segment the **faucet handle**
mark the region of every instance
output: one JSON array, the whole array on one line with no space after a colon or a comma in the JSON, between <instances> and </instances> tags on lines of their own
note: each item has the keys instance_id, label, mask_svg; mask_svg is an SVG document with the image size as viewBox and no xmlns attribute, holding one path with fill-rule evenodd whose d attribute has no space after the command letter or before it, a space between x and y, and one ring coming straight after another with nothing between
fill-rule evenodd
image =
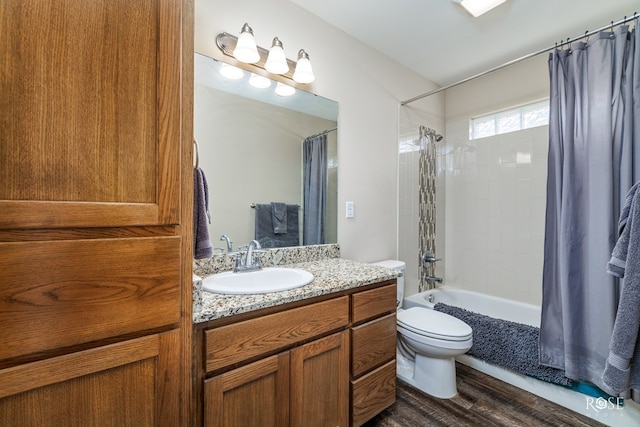
<instances>
[{"instance_id":1,"label":"faucet handle","mask_svg":"<svg viewBox=\"0 0 640 427\"><path fill-rule=\"evenodd\" d=\"M435 258L435 256L431 253L427 251L422 256L422 261L423 265L426 264L431 264L441 260L442 259Z\"/></svg>"}]
</instances>

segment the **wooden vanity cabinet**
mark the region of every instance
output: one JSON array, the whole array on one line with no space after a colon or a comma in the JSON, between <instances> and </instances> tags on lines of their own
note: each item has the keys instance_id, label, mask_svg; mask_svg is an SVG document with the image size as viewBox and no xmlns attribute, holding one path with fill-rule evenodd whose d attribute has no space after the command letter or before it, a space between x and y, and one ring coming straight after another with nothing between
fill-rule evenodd
<instances>
[{"instance_id":1,"label":"wooden vanity cabinet","mask_svg":"<svg viewBox=\"0 0 640 427\"><path fill-rule=\"evenodd\" d=\"M351 379L350 383L351 419L351 426L359 426L395 402L396 384L396 297L397 290L395 281L384 286L352 294L351 299L352 326L350 331L351 335Z\"/></svg>"},{"instance_id":2,"label":"wooden vanity cabinet","mask_svg":"<svg viewBox=\"0 0 640 427\"><path fill-rule=\"evenodd\" d=\"M270 314L218 327L203 329L205 376L214 375L203 380L203 426L347 426L349 417L349 333L346 329L349 321L349 301L346 295L337 298Z\"/></svg>"},{"instance_id":3,"label":"wooden vanity cabinet","mask_svg":"<svg viewBox=\"0 0 640 427\"><path fill-rule=\"evenodd\" d=\"M250 314L239 315L236 322L228 318L195 325L194 338L196 345L195 356L194 392L202 409L196 412L194 426L273 426L310 427L359 426L395 402L395 368L396 330L395 317L396 281L388 281L358 290L344 291L318 302L299 302L279 310L275 308Z\"/></svg>"}]
</instances>

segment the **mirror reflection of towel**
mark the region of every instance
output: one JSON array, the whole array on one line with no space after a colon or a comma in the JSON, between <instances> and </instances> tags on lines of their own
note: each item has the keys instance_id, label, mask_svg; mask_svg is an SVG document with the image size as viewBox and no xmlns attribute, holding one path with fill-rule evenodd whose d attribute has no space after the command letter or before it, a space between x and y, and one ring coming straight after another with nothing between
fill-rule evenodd
<instances>
[{"instance_id":1,"label":"mirror reflection of towel","mask_svg":"<svg viewBox=\"0 0 640 427\"><path fill-rule=\"evenodd\" d=\"M285 203L277 202L271 202L273 230L274 234L287 234L287 206Z\"/></svg>"},{"instance_id":2,"label":"mirror reflection of towel","mask_svg":"<svg viewBox=\"0 0 640 427\"><path fill-rule=\"evenodd\" d=\"M300 246L299 235L299 217L298 215L299 205L286 205L287 211L287 232L282 234L275 234L273 224L271 204L256 204L255 209L255 239L258 240L263 248L270 248L296 246Z\"/></svg>"}]
</instances>

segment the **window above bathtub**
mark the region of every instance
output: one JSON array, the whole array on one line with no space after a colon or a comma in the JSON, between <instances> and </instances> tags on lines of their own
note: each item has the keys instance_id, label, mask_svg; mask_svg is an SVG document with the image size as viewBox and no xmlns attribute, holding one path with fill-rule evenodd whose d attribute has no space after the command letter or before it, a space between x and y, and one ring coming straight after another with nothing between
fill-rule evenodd
<instances>
[{"instance_id":1,"label":"window above bathtub","mask_svg":"<svg viewBox=\"0 0 640 427\"><path fill-rule=\"evenodd\" d=\"M474 117L469 120L469 140L478 139L540 126L548 125L549 119L549 100L544 100L515 107L485 115Z\"/></svg>"}]
</instances>

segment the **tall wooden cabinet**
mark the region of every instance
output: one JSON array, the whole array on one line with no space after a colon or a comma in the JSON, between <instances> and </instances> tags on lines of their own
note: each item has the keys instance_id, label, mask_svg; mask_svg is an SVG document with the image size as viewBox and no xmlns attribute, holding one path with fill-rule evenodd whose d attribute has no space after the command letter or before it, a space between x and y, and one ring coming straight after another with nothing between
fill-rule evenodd
<instances>
[{"instance_id":1,"label":"tall wooden cabinet","mask_svg":"<svg viewBox=\"0 0 640 427\"><path fill-rule=\"evenodd\" d=\"M3 0L0 6L0 231L0 425L113 425L124 426L183 425L188 418L190 341L192 149L192 3L187 0L39 0L35 1Z\"/></svg>"}]
</instances>

